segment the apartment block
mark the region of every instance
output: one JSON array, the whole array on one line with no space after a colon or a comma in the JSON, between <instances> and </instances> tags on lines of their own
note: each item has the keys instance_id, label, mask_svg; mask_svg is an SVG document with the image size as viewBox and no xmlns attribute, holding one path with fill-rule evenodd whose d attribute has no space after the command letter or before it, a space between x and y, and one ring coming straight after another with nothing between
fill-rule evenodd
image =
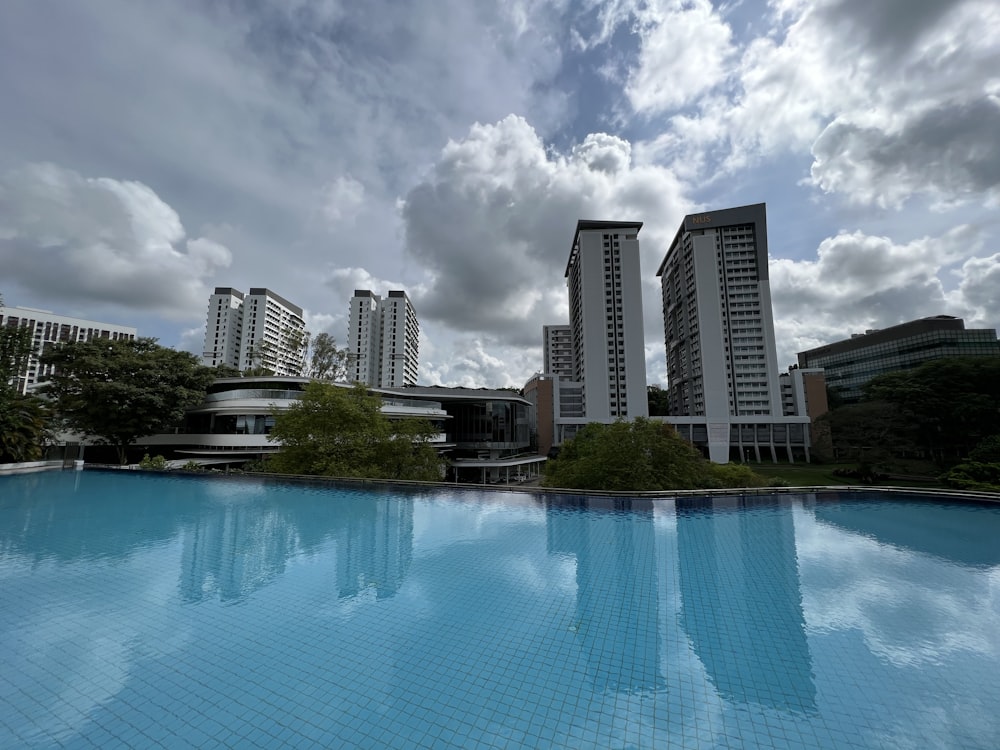
<instances>
[{"instance_id":1,"label":"apartment block","mask_svg":"<svg viewBox=\"0 0 1000 750\"><path fill-rule=\"evenodd\" d=\"M573 354L572 380L583 385L583 410L588 421L610 421L648 416L639 245L637 236L643 222L628 222L581 220L577 224L565 272L569 296L570 318L569 323Z\"/></svg>"},{"instance_id":2,"label":"apartment block","mask_svg":"<svg viewBox=\"0 0 1000 750\"><path fill-rule=\"evenodd\" d=\"M278 376L300 376L303 370L308 339L301 308L267 288L251 288L247 294L231 287L217 287L210 297L202 359L203 364L212 367L225 364L240 370L257 369L267 370Z\"/></svg>"},{"instance_id":3,"label":"apartment block","mask_svg":"<svg viewBox=\"0 0 1000 750\"><path fill-rule=\"evenodd\" d=\"M574 370L572 331L571 325L565 324L561 325L543 325L543 373L556 375L568 379L572 379Z\"/></svg>"},{"instance_id":4,"label":"apartment block","mask_svg":"<svg viewBox=\"0 0 1000 750\"><path fill-rule=\"evenodd\" d=\"M384 299L369 290L356 290L350 302L347 345L348 353L348 379L374 387L396 388L416 385L418 374L419 346L419 324L413 305L404 291L392 289Z\"/></svg>"},{"instance_id":5,"label":"apartment block","mask_svg":"<svg viewBox=\"0 0 1000 750\"><path fill-rule=\"evenodd\" d=\"M765 416L782 414L768 269L767 233L765 203L686 216L657 273L661 280L670 414L693 416Z\"/></svg>"},{"instance_id":6,"label":"apartment block","mask_svg":"<svg viewBox=\"0 0 1000 750\"><path fill-rule=\"evenodd\" d=\"M25 394L31 391L53 371L50 366L42 366L38 358L52 345L64 342L83 342L101 339L116 340L135 340L137 333L136 328L60 315L47 311L21 307L0 307L0 326L31 328L34 349L15 384L18 392Z\"/></svg>"},{"instance_id":7,"label":"apartment block","mask_svg":"<svg viewBox=\"0 0 1000 750\"><path fill-rule=\"evenodd\" d=\"M766 204L756 204L685 216L657 272L661 282L669 403L667 420L694 444L707 447L710 459L721 464L733 459L745 460L809 458L810 441L809 418L804 412L785 413L777 361L768 268ZM797 396L791 395L790 408L797 406Z\"/></svg>"}]
</instances>

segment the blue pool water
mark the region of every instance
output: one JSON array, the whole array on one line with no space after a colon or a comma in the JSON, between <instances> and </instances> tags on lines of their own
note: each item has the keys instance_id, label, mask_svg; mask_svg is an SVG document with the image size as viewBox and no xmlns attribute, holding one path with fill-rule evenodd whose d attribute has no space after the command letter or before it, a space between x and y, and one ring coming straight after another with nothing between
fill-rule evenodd
<instances>
[{"instance_id":1,"label":"blue pool water","mask_svg":"<svg viewBox=\"0 0 1000 750\"><path fill-rule=\"evenodd\" d=\"M998 748L1000 737L1000 506L834 495L663 500L551 499L515 492L368 490L136 473L70 472L0 478L0 747L489 748Z\"/></svg>"}]
</instances>

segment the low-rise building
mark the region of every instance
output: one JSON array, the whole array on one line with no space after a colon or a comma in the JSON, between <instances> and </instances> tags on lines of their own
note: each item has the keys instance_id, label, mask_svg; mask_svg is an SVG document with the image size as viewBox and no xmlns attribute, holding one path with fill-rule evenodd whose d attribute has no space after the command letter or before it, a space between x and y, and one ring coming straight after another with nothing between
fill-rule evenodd
<instances>
[{"instance_id":1,"label":"low-rise building","mask_svg":"<svg viewBox=\"0 0 1000 750\"><path fill-rule=\"evenodd\" d=\"M391 420L424 419L436 426L437 432L431 443L451 462L450 480L474 482L508 481L519 476L537 476L543 461L532 449L531 432L532 404L515 392L481 389L430 387L373 388L368 391L381 397L383 414ZM208 464L237 464L280 451L280 445L267 439L275 423L275 414L290 407L301 397L309 378L263 376L218 379L210 386L203 402L188 411L182 424L173 432L139 438L134 445L137 453L161 454L170 459L189 459ZM353 388L352 384L336 384L332 387Z\"/></svg>"},{"instance_id":2,"label":"low-rise building","mask_svg":"<svg viewBox=\"0 0 1000 750\"><path fill-rule=\"evenodd\" d=\"M99 339L118 340L134 340L138 332L134 327L82 319L27 307L0 307L0 326L17 327L28 327L32 332L33 350L15 384L17 391L24 394L34 390L40 382L53 373L52 366L43 366L39 361L40 356L50 347L58 343L91 341Z\"/></svg>"},{"instance_id":3,"label":"low-rise building","mask_svg":"<svg viewBox=\"0 0 1000 750\"><path fill-rule=\"evenodd\" d=\"M810 369L820 368L824 370L827 385L842 403L855 403L861 400L863 386L874 377L891 372L915 368L928 361L957 357L1000 356L1000 343L995 329L966 329L963 319L946 315L938 315L906 322L883 329L870 330L846 339L798 353L799 368Z\"/></svg>"}]
</instances>

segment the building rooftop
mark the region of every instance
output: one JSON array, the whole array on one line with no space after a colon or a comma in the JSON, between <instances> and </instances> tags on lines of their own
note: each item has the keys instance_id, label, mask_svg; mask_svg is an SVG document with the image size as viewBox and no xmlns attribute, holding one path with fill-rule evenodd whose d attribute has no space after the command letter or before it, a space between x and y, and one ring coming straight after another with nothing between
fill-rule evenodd
<instances>
[{"instance_id":1,"label":"building rooftop","mask_svg":"<svg viewBox=\"0 0 1000 750\"><path fill-rule=\"evenodd\" d=\"M586 220L582 219L578 220L565 273L568 278L570 269L574 263L579 253L579 235L581 231L604 230L602 229L634 228L636 233L642 228L644 222L627 221Z\"/></svg>"}]
</instances>

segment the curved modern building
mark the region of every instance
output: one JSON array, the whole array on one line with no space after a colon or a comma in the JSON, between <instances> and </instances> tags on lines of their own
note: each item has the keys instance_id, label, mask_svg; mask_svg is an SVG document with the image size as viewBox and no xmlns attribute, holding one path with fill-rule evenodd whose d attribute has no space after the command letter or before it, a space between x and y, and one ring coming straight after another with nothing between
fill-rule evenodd
<instances>
[{"instance_id":1,"label":"curved modern building","mask_svg":"<svg viewBox=\"0 0 1000 750\"><path fill-rule=\"evenodd\" d=\"M391 420L426 419L439 429L432 442L451 462L451 477L457 481L494 482L536 476L544 459L534 452L532 440L532 404L515 392L483 389L429 387L368 389L382 398L382 412ZM310 378L265 376L224 378L214 381L200 405L188 411L183 422L174 432L141 438L134 443L136 450L176 460L194 460L204 464L237 464L276 453L281 446L269 439L276 413L288 408L300 398ZM354 388L354 384L334 383L335 387Z\"/></svg>"}]
</instances>

